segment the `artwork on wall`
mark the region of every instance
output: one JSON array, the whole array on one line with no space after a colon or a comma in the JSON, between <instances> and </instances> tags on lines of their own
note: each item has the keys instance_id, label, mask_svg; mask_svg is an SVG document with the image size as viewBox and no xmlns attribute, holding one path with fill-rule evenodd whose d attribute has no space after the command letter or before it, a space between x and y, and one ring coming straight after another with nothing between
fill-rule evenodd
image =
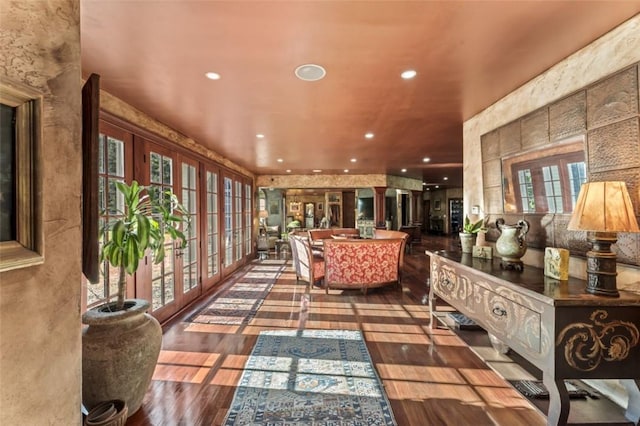
<instances>
[{"instance_id":1,"label":"artwork on wall","mask_svg":"<svg viewBox=\"0 0 640 426\"><path fill-rule=\"evenodd\" d=\"M439 200L434 200L434 210L441 210L441 201Z\"/></svg>"},{"instance_id":2,"label":"artwork on wall","mask_svg":"<svg viewBox=\"0 0 640 426\"><path fill-rule=\"evenodd\" d=\"M322 211L323 209L323 203L318 203L317 206L317 210Z\"/></svg>"},{"instance_id":3,"label":"artwork on wall","mask_svg":"<svg viewBox=\"0 0 640 426\"><path fill-rule=\"evenodd\" d=\"M269 208L269 212L271 215L275 215L279 214L279 205L278 201L271 201Z\"/></svg>"},{"instance_id":4,"label":"artwork on wall","mask_svg":"<svg viewBox=\"0 0 640 426\"><path fill-rule=\"evenodd\" d=\"M300 203L298 202L291 202L290 204L289 211L293 213L299 213L300 211Z\"/></svg>"}]
</instances>

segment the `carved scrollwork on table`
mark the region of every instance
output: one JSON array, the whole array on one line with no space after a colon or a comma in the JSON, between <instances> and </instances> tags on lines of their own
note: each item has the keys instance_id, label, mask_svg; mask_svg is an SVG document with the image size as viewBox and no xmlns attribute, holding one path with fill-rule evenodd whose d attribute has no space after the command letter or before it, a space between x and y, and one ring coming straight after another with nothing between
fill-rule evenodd
<instances>
[{"instance_id":1,"label":"carved scrollwork on table","mask_svg":"<svg viewBox=\"0 0 640 426\"><path fill-rule=\"evenodd\" d=\"M561 331L556 340L556 346L564 345L564 354L567 364L578 370L585 371L593 371L603 362L621 361L627 358L632 348L638 345L640 338L640 332L634 323L618 320L604 321L608 316L608 312L604 310L596 310L590 316L592 324L581 322L568 325Z\"/></svg>"}]
</instances>

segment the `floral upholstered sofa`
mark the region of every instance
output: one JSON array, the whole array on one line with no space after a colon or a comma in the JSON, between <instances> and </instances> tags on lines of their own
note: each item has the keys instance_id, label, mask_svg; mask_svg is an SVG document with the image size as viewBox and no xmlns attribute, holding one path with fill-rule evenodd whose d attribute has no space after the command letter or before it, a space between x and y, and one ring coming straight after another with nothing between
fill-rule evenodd
<instances>
[{"instance_id":1,"label":"floral upholstered sofa","mask_svg":"<svg viewBox=\"0 0 640 426\"><path fill-rule=\"evenodd\" d=\"M324 241L324 282L326 290L333 289L360 289L365 295L368 289L394 284L400 284L401 278L401 267L403 262L404 250L408 234L396 231L386 231L394 234L378 234L378 238L370 239L329 239Z\"/></svg>"}]
</instances>

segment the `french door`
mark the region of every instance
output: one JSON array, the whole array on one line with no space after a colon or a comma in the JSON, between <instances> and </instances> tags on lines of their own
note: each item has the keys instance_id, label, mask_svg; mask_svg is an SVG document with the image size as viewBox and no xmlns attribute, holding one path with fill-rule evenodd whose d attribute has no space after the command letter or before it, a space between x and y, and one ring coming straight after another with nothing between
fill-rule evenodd
<instances>
[{"instance_id":1,"label":"french door","mask_svg":"<svg viewBox=\"0 0 640 426\"><path fill-rule=\"evenodd\" d=\"M145 257L145 268L140 268L136 276L136 296L152 301L152 314L160 321L166 320L201 294L199 262L199 203L198 162L145 139L136 137L136 144L139 153L138 158L144 161L136 163L136 176L139 181L162 191L169 190L176 194L190 215L190 225L183 224L183 229L186 239L186 245L181 248L181 242L173 240L167 236L165 244L165 258L157 264L151 252Z\"/></svg>"},{"instance_id":2,"label":"french door","mask_svg":"<svg viewBox=\"0 0 640 426\"><path fill-rule=\"evenodd\" d=\"M251 194L251 185L243 181L241 177L227 172L221 174L222 182L223 200L221 237L222 263L222 272L224 277L237 268L245 259L246 254L251 251L248 247L252 246L251 233L252 228L249 223L249 218L248 214L251 214L251 200L247 200L246 193L248 190Z\"/></svg>"},{"instance_id":3,"label":"french door","mask_svg":"<svg viewBox=\"0 0 640 426\"><path fill-rule=\"evenodd\" d=\"M205 164L202 178L201 179L203 189L203 214L201 220L201 233L204 240L203 245L203 258L201 271L203 290L206 290L214 286L221 279L221 265L220 208L219 198L220 194L220 173L218 169Z\"/></svg>"}]
</instances>

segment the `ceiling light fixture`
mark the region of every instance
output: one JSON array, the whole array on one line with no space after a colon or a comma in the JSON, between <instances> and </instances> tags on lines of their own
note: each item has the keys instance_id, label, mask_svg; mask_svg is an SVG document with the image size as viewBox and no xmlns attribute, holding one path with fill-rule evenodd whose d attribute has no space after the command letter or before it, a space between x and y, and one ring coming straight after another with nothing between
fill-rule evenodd
<instances>
[{"instance_id":1,"label":"ceiling light fixture","mask_svg":"<svg viewBox=\"0 0 640 426\"><path fill-rule=\"evenodd\" d=\"M260 139L262 139L266 136L263 134L256 134L256 137Z\"/></svg>"},{"instance_id":2,"label":"ceiling light fixture","mask_svg":"<svg viewBox=\"0 0 640 426\"><path fill-rule=\"evenodd\" d=\"M305 64L298 66L295 70L295 75L300 79L304 81L315 81L320 80L326 76L326 70L322 66L315 64Z\"/></svg>"},{"instance_id":3,"label":"ceiling light fixture","mask_svg":"<svg viewBox=\"0 0 640 426\"><path fill-rule=\"evenodd\" d=\"M374 133L369 132L364 135L364 136L366 139L370 139L374 138Z\"/></svg>"},{"instance_id":4,"label":"ceiling light fixture","mask_svg":"<svg viewBox=\"0 0 640 426\"><path fill-rule=\"evenodd\" d=\"M410 79L414 78L417 74L418 73L414 70L407 70L401 73L401 77L404 79Z\"/></svg>"},{"instance_id":5,"label":"ceiling light fixture","mask_svg":"<svg viewBox=\"0 0 640 426\"><path fill-rule=\"evenodd\" d=\"M429 162L432 160L428 157L424 157L423 160L424 163Z\"/></svg>"},{"instance_id":6,"label":"ceiling light fixture","mask_svg":"<svg viewBox=\"0 0 640 426\"><path fill-rule=\"evenodd\" d=\"M286 171L287 173L291 173L291 169L287 169Z\"/></svg>"},{"instance_id":7,"label":"ceiling light fixture","mask_svg":"<svg viewBox=\"0 0 640 426\"><path fill-rule=\"evenodd\" d=\"M284 160L282 158L278 158L277 161L277 162L282 163Z\"/></svg>"},{"instance_id":8,"label":"ceiling light fixture","mask_svg":"<svg viewBox=\"0 0 640 426\"><path fill-rule=\"evenodd\" d=\"M356 158L352 158L349 160L353 163L357 162L357 159Z\"/></svg>"},{"instance_id":9,"label":"ceiling light fixture","mask_svg":"<svg viewBox=\"0 0 640 426\"><path fill-rule=\"evenodd\" d=\"M404 173L408 171L407 170L406 168L402 168L404 169L400 169L402 170L400 171Z\"/></svg>"},{"instance_id":10,"label":"ceiling light fixture","mask_svg":"<svg viewBox=\"0 0 640 426\"><path fill-rule=\"evenodd\" d=\"M218 80L221 78L220 74L219 74L215 72L208 72L204 75L209 79L214 80Z\"/></svg>"},{"instance_id":11,"label":"ceiling light fixture","mask_svg":"<svg viewBox=\"0 0 640 426\"><path fill-rule=\"evenodd\" d=\"M315 172L313 173L319 173L323 171L320 169L315 169L311 171Z\"/></svg>"},{"instance_id":12,"label":"ceiling light fixture","mask_svg":"<svg viewBox=\"0 0 640 426\"><path fill-rule=\"evenodd\" d=\"M344 169L344 172L347 173L349 172L349 169Z\"/></svg>"},{"instance_id":13,"label":"ceiling light fixture","mask_svg":"<svg viewBox=\"0 0 640 426\"><path fill-rule=\"evenodd\" d=\"M446 177L443 177L443 180L446 181L448 180L448 177L444 176Z\"/></svg>"},{"instance_id":14,"label":"ceiling light fixture","mask_svg":"<svg viewBox=\"0 0 640 426\"><path fill-rule=\"evenodd\" d=\"M438 189L439 189L439 185L436 185L435 188Z\"/></svg>"}]
</instances>

